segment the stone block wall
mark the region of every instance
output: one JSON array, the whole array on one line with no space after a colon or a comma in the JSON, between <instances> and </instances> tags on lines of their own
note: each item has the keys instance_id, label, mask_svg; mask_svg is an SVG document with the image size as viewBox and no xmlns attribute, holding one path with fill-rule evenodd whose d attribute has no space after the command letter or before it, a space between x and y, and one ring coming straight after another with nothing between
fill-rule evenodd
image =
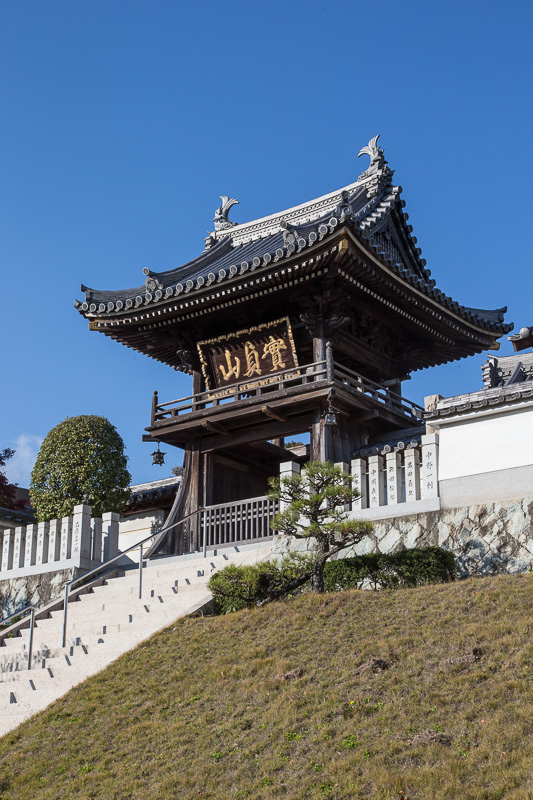
<instances>
[{"instance_id":1,"label":"stone block wall","mask_svg":"<svg viewBox=\"0 0 533 800\"><path fill-rule=\"evenodd\" d=\"M522 500L508 501L427 512L382 520L373 521L373 533L351 549L345 552L344 556L374 552L390 553L407 548L431 546L439 546L452 551L457 557L458 574L462 577L473 575L485 575L520 572L533 568L533 495ZM276 552L281 553L289 552L291 544L287 537L279 537L276 543ZM297 549L305 549L305 542Z\"/></svg>"},{"instance_id":2,"label":"stone block wall","mask_svg":"<svg viewBox=\"0 0 533 800\"><path fill-rule=\"evenodd\" d=\"M10 615L30 604L41 607L62 596L63 589L66 583L80 576L83 571L72 567L68 569L21 577L0 580L0 616L5 617Z\"/></svg>"}]
</instances>

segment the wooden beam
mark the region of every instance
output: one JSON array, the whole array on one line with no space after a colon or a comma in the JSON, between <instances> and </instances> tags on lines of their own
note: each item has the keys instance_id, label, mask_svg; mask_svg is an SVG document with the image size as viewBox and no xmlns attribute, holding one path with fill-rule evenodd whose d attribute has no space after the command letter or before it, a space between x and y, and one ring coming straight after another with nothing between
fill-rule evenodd
<instances>
[{"instance_id":1,"label":"wooden beam","mask_svg":"<svg viewBox=\"0 0 533 800\"><path fill-rule=\"evenodd\" d=\"M271 407L267 405L263 405L261 409L263 413L267 416L280 422L287 422L288 418L280 413L281 412L274 411Z\"/></svg>"},{"instance_id":2,"label":"wooden beam","mask_svg":"<svg viewBox=\"0 0 533 800\"><path fill-rule=\"evenodd\" d=\"M217 433L227 437L228 431L222 426L220 424L214 423L208 420L202 420L202 427L211 432Z\"/></svg>"},{"instance_id":3,"label":"wooden beam","mask_svg":"<svg viewBox=\"0 0 533 800\"><path fill-rule=\"evenodd\" d=\"M312 413L293 418L284 423L276 421L267 422L247 429L241 429L232 433L227 439L221 440L217 437L209 437L202 440L201 445L202 452L210 452L221 448L232 447L237 445L267 440L283 436L294 436L307 431L310 429L314 417Z\"/></svg>"}]
</instances>

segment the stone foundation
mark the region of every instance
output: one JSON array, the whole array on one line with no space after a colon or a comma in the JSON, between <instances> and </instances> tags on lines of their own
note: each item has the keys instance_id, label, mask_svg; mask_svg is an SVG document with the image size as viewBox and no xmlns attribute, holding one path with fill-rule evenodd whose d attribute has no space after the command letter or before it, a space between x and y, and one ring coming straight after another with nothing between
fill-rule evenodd
<instances>
[{"instance_id":1,"label":"stone foundation","mask_svg":"<svg viewBox=\"0 0 533 800\"><path fill-rule=\"evenodd\" d=\"M533 496L521 500L509 501L436 511L377 521L373 521L373 533L353 548L345 552L345 556L375 552L391 553L402 549L429 546L439 546L452 551L456 556L459 576L482 575L522 572L533 568ZM291 545L287 537L280 537L276 543L276 552L288 553ZM301 540L294 549L305 550L307 542Z\"/></svg>"},{"instance_id":2,"label":"stone foundation","mask_svg":"<svg viewBox=\"0 0 533 800\"><path fill-rule=\"evenodd\" d=\"M60 597L66 583L80 576L85 571L75 568L71 568L36 575L0 580L0 609L2 617L8 616L30 604L41 607Z\"/></svg>"}]
</instances>

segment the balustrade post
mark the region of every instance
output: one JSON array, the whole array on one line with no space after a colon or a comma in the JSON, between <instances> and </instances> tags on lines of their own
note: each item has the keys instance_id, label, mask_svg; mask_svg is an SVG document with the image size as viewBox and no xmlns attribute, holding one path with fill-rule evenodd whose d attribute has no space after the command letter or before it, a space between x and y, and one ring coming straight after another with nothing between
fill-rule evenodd
<instances>
[{"instance_id":1,"label":"balustrade post","mask_svg":"<svg viewBox=\"0 0 533 800\"><path fill-rule=\"evenodd\" d=\"M53 563L59 561L61 557L61 524L59 520L55 519L50 521L48 532L48 563Z\"/></svg>"},{"instance_id":2,"label":"balustrade post","mask_svg":"<svg viewBox=\"0 0 533 800\"><path fill-rule=\"evenodd\" d=\"M359 492L359 497L352 502L352 510L357 511L367 507L368 501L366 474L366 460L358 458L351 461L352 486Z\"/></svg>"},{"instance_id":3,"label":"balustrade post","mask_svg":"<svg viewBox=\"0 0 533 800\"><path fill-rule=\"evenodd\" d=\"M114 512L107 512L102 515L102 562L105 562L117 555L119 551L118 543L119 535L119 514Z\"/></svg>"},{"instance_id":4,"label":"balustrade post","mask_svg":"<svg viewBox=\"0 0 533 800\"><path fill-rule=\"evenodd\" d=\"M61 521L61 535L60 558L60 562L66 562L71 558L72 542L71 543L72 536L72 517L63 517Z\"/></svg>"},{"instance_id":5,"label":"balustrade post","mask_svg":"<svg viewBox=\"0 0 533 800\"><path fill-rule=\"evenodd\" d=\"M14 546L13 568L18 569L24 567L25 545L25 538L26 530L24 526L15 527Z\"/></svg>"},{"instance_id":6,"label":"balustrade post","mask_svg":"<svg viewBox=\"0 0 533 800\"><path fill-rule=\"evenodd\" d=\"M413 502L420 499L420 456L418 450L411 448L404 450L405 477L406 497L406 502Z\"/></svg>"},{"instance_id":7,"label":"balustrade post","mask_svg":"<svg viewBox=\"0 0 533 800\"><path fill-rule=\"evenodd\" d=\"M41 565L47 562L48 558L49 522L38 522L37 539L37 549L36 564Z\"/></svg>"},{"instance_id":8,"label":"balustrade post","mask_svg":"<svg viewBox=\"0 0 533 800\"><path fill-rule=\"evenodd\" d=\"M300 463L292 461L282 462L280 465L280 486L282 489L283 483L283 479L292 477L300 474ZM285 510L289 503L280 500L280 512Z\"/></svg>"},{"instance_id":9,"label":"balustrade post","mask_svg":"<svg viewBox=\"0 0 533 800\"><path fill-rule=\"evenodd\" d=\"M438 434L428 434L421 437L422 445L422 476L421 499L434 498L438 497Z\"/></svg>"},{"instance_id":10,"label":"balustrade post","mask_svg":"<svg viewBox=\"0 0 533 800\"><path fill-rule=\"evenodd\" d=\"M158 394L157 390L154 390L152 399L151 418L151 425L153 426L155 422L156 418L158 402Z\"/></svg>"},{"instance_id":11,"label":"balustrade post","mask_svg":"<svg viewBox=\"0 0 533 800\"><path fill-rule=\"evenodd\" d=\"M335 466L339 467L346 475L346 485L348 488L351 484L350 473L350 468L348 462L336 462ZM344 504L342 508L343 511L350 511L351 507L351 503L349 502Z\"/></svg>"},{"instance_id":12,"label":"balustrade post","mask_svg":"<svg viewBox=\"0 0 533 800\"><path fill-rule=\"evenodd\" d=\"M24 566L27 567L35 565L36 561L37 545L37 524L33 524L26 526L26 538L25 547Z\"/></svg>"},{"instance_id":13,"label":"balustrade post","mask_svg":"<svg viewBox=\"0 0 533 800\"><path fill-rule=\"evenodd\" d=\"M372 508L382 506L384 502L383 461L383 457L378 455L369 456L368 462L369 480L369 507Z\"/></svg>"},{"instance_id":14,"label":"balustrade post","mask_svg":"<svg viewBox=\"0 0 533 800\"><path fill-rule=\"evenodd\" d=\"M8 529L4 531L3 539L2 558L2 571L5 571L13 569L14 547L14 541L15 533L14 529Z\"/></svg>"},{"instance_id":15,"label":"balustrade post","mask_svg":"<svg viewBox=\"0 0 533 800\"><path fill-rule=\"evenodd\" d=\"M32 666L33 644L34 635L35 619L35 608L32 607L30 617L29 640L28 644L27 665L27 669L31 670Z\"/></svg>"},{"instance_id":16,"label":"balustrade post","mask_svg":"<svg viewBox=\"0 0 533 800\"><path fill-rule=\"evenodd\" d=\"M103 526L101 518L91 518L91 548L90 552L91 560L91 567L97 566L98 564L102 563L102 530Z\"/></svg>"},{"instance_id":17,"label":"balustrade post","mask_svg":"<svg viewBox=\"0 0 533 800\"><path fill-rule=\"evenodd\" d=\"M334 362L333 351L332 346L330 341L327 341L325 350L326 360L326 377L328 382L334 382Z\"/></svg>"},{"instance_id":18,"label":"balustrade post","mask_svg":"<svg viewBox=\"0 0 533 800\"><path fill-rule=\"evenodd\" d=\"M402 502L401 457L399 452L386 453L386 471L387 493L387 504L394 504Z\"/></svg>"},{"instance_id":19,"label":"balustrade post","mask_svg":"<svg viewBox=\"0 0 533 800\"><path fill-rule=\"evenodd\" d=\"M74 562L74 566L87 570L91 568L91 508L89 505L81 504L74 507L74 512L72 524L72 551L71 556Z\"/></svg>"}]
</instances>

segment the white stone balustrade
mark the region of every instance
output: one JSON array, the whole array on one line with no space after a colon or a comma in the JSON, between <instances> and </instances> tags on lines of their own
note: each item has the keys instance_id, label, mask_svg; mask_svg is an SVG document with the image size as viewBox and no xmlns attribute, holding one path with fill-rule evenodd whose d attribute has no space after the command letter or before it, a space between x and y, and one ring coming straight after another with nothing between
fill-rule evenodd
<instances>
[{"instance_id":1,"label":"white stone balustrade","mask_svg":"<svg viewBox=\"0 0 533 800\"><path fill-rule=\"evenodd\" d=\"M88 570L108 560L118 554L119 515L111 512L103 515L102 519L92 518L90 506L81 504L75 507L73 516L41 523L5 530L0 545L0 580L35 575L42 573L74 568Z\"/></svg>"},{"instance_id":2,"label":"white stone balustrade","mask_svg":"<svg viewBox=\"0 0 533 800\"><path fill-rule=\"evenodd\" d=\"M388 447L379 454L368 455L353 459L351 463L352 484L360 493L360 497L352 503L350 516L366 519L378 519L436 510L440 507L438 480L438 434L429 434L421 436L421 445L404 448L402 444L396 449Z\"/></svg>"}]
</instances>

